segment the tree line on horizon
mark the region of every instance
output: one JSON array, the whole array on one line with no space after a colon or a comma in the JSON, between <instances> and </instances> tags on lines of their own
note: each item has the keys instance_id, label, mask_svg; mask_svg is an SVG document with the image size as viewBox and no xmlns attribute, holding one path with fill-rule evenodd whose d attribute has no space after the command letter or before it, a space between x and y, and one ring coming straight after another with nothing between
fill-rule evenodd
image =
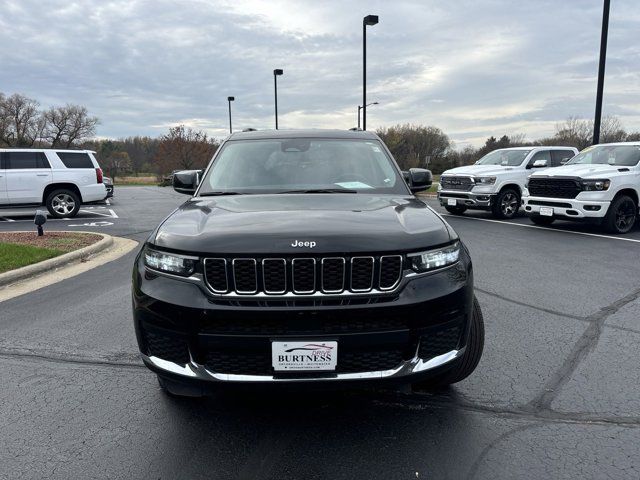
<instances>
[{"instance_id":1,"label":"tree line on horizon","mask_svg":"<svg viewBox=\"0 0 640 480\"><path fill-rule=\"evenodd\" d=\"M96 139L95 134L99 119L89 114L85 106L71 104L40 110L38 101L19 94L5 96L0 91L0 147L61 148L82 148L96 151L100 163L107 175L113 178L130 175L147 174L155 175L160 179L175 170L205 168L219 146L219 142L205 133L182 125L171 127L167 133L158 137L144 136L134 136L117 139ZM447 169L470 164L495 149L519 146L557 145L577 147L580 151L592 143L593 120L570 117L556 126L554 135L533 141L527 140L524 134L490 136L481 147L468 146L458 151L453 141L438 127L413 124L402 124L379 128L376 132L386 144L403 170L414 167L427 167L436 175ZM600 139L602 143L625 141L640 141L640 131L627 132L618 118L613 115L602 118Z\"/></svg>"}]
</instances>

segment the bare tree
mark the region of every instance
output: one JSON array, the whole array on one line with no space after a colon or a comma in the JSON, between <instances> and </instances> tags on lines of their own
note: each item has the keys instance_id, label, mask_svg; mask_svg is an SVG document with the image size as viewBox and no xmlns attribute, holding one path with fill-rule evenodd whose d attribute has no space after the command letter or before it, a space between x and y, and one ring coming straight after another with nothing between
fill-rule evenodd
<instances>
[{"instance_id":1,"label":"bare tree","mask_svg":"<svg viewBox=\"0 0 640 480\"><path fill-rule=\"evenodd\" d=\"M199 131L195 131L182 125L170 129L168 134L162 136L156 155L156 159L159 167L159 174L165 174L177 169L195 169L204 168L217 148L217 144L209 140L206 133Z\"/></svg>"},{"instance_id":2,"label":"bare tree","mask_svg":"<svg viewBox=\"0 0 640 480\"><path fill-rule=\"evenodd\" d=\"M68 148L75 144L95 135L95 128L98 123L97 117L89 116L86 107L77 105L67 104L66 106L58 107L52 107L47 111L42 114L45 120L44 138L49 142L52 147L64 148Z\"/></svg>"},{"instance_id":3,"label":"bare tree","mask_svg":"<svg viewBox=\"0 0 640 480\"><path fill-rule=\"evenodd\" d=\"M38 109L39 103L35 100L20 94L14 94L3 99L0 103L0 130L3 134L2 141L10 146L27 147L32 147L40 137L44 127L44 121Z\"/></svg>"}]
</instances>

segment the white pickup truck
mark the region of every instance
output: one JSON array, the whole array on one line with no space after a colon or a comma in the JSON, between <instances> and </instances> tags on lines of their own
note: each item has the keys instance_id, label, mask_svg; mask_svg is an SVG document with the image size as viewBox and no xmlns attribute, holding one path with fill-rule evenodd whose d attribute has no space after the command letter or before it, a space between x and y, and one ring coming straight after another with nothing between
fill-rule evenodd
<instances>
[{"instance_id":1,"label":"white pickup truck","mask_svg":"<svg viewBox=\"0 0 640 480\"><path fill-rule=\"evenodd\" d=\"M438 191L438 200L452 214L462 214L468 209L478 209L491 210L495 218L512 218L517 215L521 202L521 198L527 179L534 169L544 169L561 165L578 153L577 149L570 147L543 146L545 147L517 147L494 150L483 157L473 165L460 167L445 171L441 176Z\"/></svg>"},{"instance_id":2,"label":"white pickup truck","mask_svg":"<svg viewBox=\"0 0 640 480\"><path fill-rule=\"evenodd\" d=\"M528 185L523 195L523 204L525 212L537 225L549 225L556 219L580 221L590 221L598 223L607 231L614 233L627 233L632 229L637 220L640 191L640 142L625 142L591 146L583 150L563 166L542 172L535 172L529 179Z\"/></svg>"}]
</instances>

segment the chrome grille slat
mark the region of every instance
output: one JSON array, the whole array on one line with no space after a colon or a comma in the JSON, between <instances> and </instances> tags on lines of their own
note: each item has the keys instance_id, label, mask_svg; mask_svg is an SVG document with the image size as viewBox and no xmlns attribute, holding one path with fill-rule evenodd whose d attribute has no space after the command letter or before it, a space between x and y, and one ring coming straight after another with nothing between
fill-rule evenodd
<instances>
[{"instance_id":1,"label":"chrome grille slat","mask_svg":"<svg viewBox=\"0 0 640 480\"><path fill-rule=\"evenodd\" d=\"M403 254L392 255L347 257L341 256L295 257L269 257L205 258L203 262L205 284L214 295L239 298L243 296L274 297L340 295L354 295L390 293L398 288L403 276Z\"/></svg>"},{"instance_id":2,"label":"chrome grille slat","mask_svg":"<svg viewBox=\"0 0 640 480\"><path fill-rule=\"evenodd\" d=\"M351 257L351 291L356 292L365 292L369 291L373 288L374 266L375 261L374 257L364 256L360 257Z\"/></svg>"},{"instance_id":3,"label":"chrome grille slat","mask_svg":"<svg viewBox=\"0 0 640 480\"><path fill-rule=\"evenodd\" d=\"M294 258L291 263L292 265L292 284L293 292L300 294L307 294L315 292L316 288L316 263L315 258Z\"/></svg>"},{"instance_id":4,"label":"chrome grille slat","mask_svg":"<svg viewBox=\"0 0 640 480\"><path fill-rule=\"evenodd\" d=\"M250 294L257 293L258 289L257 280L257 263L255 259L251 258L234 258L232 262L234 283L236 292L242 294Z\"/></svg>"},{"instance_id":5,"label":"chrome grille slat","mask_svg":"<svg viewBox=\"0 0 640 480\"><path fill-rule=\"evenodd\" d=\"M345 259L342 257L326 257L321 260L321 288L324 293L339 293L343 291L345 286ZM329 288L337 286L339 288Z\"/></svg>"},{"instance_id":6,"label":"chrome grille slat","mask_svg":"<svg viewBox=\"0 0 640 480\"><path fill-rule=\"evenodd\" d=\"M380 290L386 291L395 289L400 282L402 270L402 255L391 255L389 256L381 256L379 261L380 271L378 285Z\"/></svg>"}]
</instances>

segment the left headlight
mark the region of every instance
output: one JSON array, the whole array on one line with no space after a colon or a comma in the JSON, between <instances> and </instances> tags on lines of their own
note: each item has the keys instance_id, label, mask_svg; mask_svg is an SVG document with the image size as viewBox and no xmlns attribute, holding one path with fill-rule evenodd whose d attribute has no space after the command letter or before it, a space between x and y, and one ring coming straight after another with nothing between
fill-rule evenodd
<instances>
[{"instance_id":1,"label":"left headlight","mask_svg":"<svg viewBox=\"0 0 640 480\"><path fill-rule=\"evenodd\" d=\"M197 258L157 251L146 247L144 254L144 264L152 269L168 273L185 276L190 276L195 271L195 267L198 260Z\"/></svg>"},{"instance_id":2,"label":"left headlight","mask_svg":"<svg viewBox=\"0 0 640 480\"><path fill-rule=\"evenodd\" d=\"M408 255L411 267L415 271L420 273L452 265L458 261L460 252L460 242L458 241L449 246L438 249Z\"/></svg>"},{"instance_id":3,"label":"left headlight","mask_svg":"<svg viewBox=\"0 0 640 480\"><path fill-rule=\"evenodd\" d=\"M476 184L481 185L491 185L495 184L496 180L496 176L486 176L484 177L474 177L474 180Z\"/></svg>"}]
</instances>

